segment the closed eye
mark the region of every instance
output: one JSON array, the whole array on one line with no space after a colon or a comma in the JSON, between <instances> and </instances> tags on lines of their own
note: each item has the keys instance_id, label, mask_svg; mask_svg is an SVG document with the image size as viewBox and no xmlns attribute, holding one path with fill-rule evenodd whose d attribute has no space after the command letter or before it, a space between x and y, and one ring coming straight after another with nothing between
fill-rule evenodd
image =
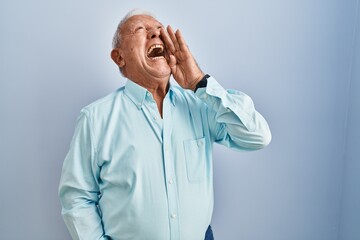
<instances>
[{"instance_id":1,"label":"closed eye","mask_svg":"<svg viewBox=\"0 0 360 240\"><path fill-rule=\"evenodd\" d=\"M135 31L136 32L141 31L145 29L143 26L140 26L136 28Z\"/></svg>"}]
</instances>

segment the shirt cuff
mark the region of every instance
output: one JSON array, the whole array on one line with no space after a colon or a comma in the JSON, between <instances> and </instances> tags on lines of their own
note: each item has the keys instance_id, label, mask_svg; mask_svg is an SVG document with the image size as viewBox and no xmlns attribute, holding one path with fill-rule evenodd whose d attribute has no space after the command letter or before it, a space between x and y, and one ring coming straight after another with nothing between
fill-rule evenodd
<instances>
[{"instance_id":1,"label":"shirt cuff","mask_svg":"<svg viewBox=\"0 0 360 240\"><path fill-rule=\"evenodd\" d=\"M204 101L209 107L213 109L217 112L232 111L241 121L248 131L254 131L256 127L253 120L253 114L255 111L254 105L252 99L247 95L239 91L233 90L225 90L214 78L210 76L207 80L208 80L206 88L199 88L194 94Z\"/></svg>"}]
</instances>

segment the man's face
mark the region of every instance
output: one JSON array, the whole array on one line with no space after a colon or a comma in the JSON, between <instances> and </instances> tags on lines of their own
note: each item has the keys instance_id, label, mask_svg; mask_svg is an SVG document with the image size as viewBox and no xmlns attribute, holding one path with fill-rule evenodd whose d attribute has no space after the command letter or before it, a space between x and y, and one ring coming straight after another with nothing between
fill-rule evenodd
<instances>
[{"instance_id":1,"label":"man's face","mask_svg":"<svg viewBox=\"0 0 360 240\"><path fill-rule=\"evenodd\" d=\"M123 69L124 75L130 79L136 81L142 81L152 79L168 80L171 74L171 70L166 59L166 52L164 44L160 36L160 29L164 26L153 17L145 15L136 15L129 18L120 30L122 35L121 43L119 48L119 52L124 62Z\"/></svg>"}]
</instances>

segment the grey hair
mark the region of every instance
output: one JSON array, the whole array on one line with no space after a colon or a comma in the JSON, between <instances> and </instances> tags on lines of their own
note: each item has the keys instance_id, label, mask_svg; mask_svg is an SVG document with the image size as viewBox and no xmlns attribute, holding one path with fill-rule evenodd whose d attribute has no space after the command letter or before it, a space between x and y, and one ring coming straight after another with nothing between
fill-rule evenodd
<instances>
[{"instance_id":1,"label":"grey hair","mask_svg":"<svg viewBox=\"0 0 360 240\"><path fill-rule=\"evenodd\" d=\"M138 15L143 15L150 16L155 18L155 16L151 13L148 11L147 11L140 9L133 9L125 15L125 16L119 23L113 37L112 43L112 47L113 49L119 46L121 42L121 30L122 26L126 23L127 20L133 16Z\"/></svg>"}]
</instances>

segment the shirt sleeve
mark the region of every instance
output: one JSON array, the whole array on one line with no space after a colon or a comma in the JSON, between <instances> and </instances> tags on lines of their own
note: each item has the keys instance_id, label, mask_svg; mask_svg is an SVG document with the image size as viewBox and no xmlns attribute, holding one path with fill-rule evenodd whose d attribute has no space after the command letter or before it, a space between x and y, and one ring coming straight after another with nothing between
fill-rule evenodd
<instances>
[{"instance_id":1,"label":"shirt sleeve","mask_svg":"<svg viewBox=\"0 0 360 240\"><path fill-rule=\"evenodd\" d=\"M263 148L269 144L271 140L271 133L268 124L262 115L256 111L252 99L247 95L239 91L233 90L226 90L212 77L208 77L207 87L198 89L195 94L208 106L207 113L207 117L212 138L213 141L234 149L237 150L255 150Z\"/></svg>"},{"instance_id":2,"label":"shirt sleeve","mask_svg":"<svg viewBox=\"0 0 360 240\"><path fill-rule=\"evenodd\" d=\"M87 112L83 109L78 119L76 129L70 147L70 149L64 161L61 178L59 186L59 195L62 206L62 215L65 223L73 239L82 239L86 240L91 239L105 239L100 213L97 205L99 192L98 184L99 168L94 160L96 151L93 145L93 137Z\"/></svg>"}]
</instances>

